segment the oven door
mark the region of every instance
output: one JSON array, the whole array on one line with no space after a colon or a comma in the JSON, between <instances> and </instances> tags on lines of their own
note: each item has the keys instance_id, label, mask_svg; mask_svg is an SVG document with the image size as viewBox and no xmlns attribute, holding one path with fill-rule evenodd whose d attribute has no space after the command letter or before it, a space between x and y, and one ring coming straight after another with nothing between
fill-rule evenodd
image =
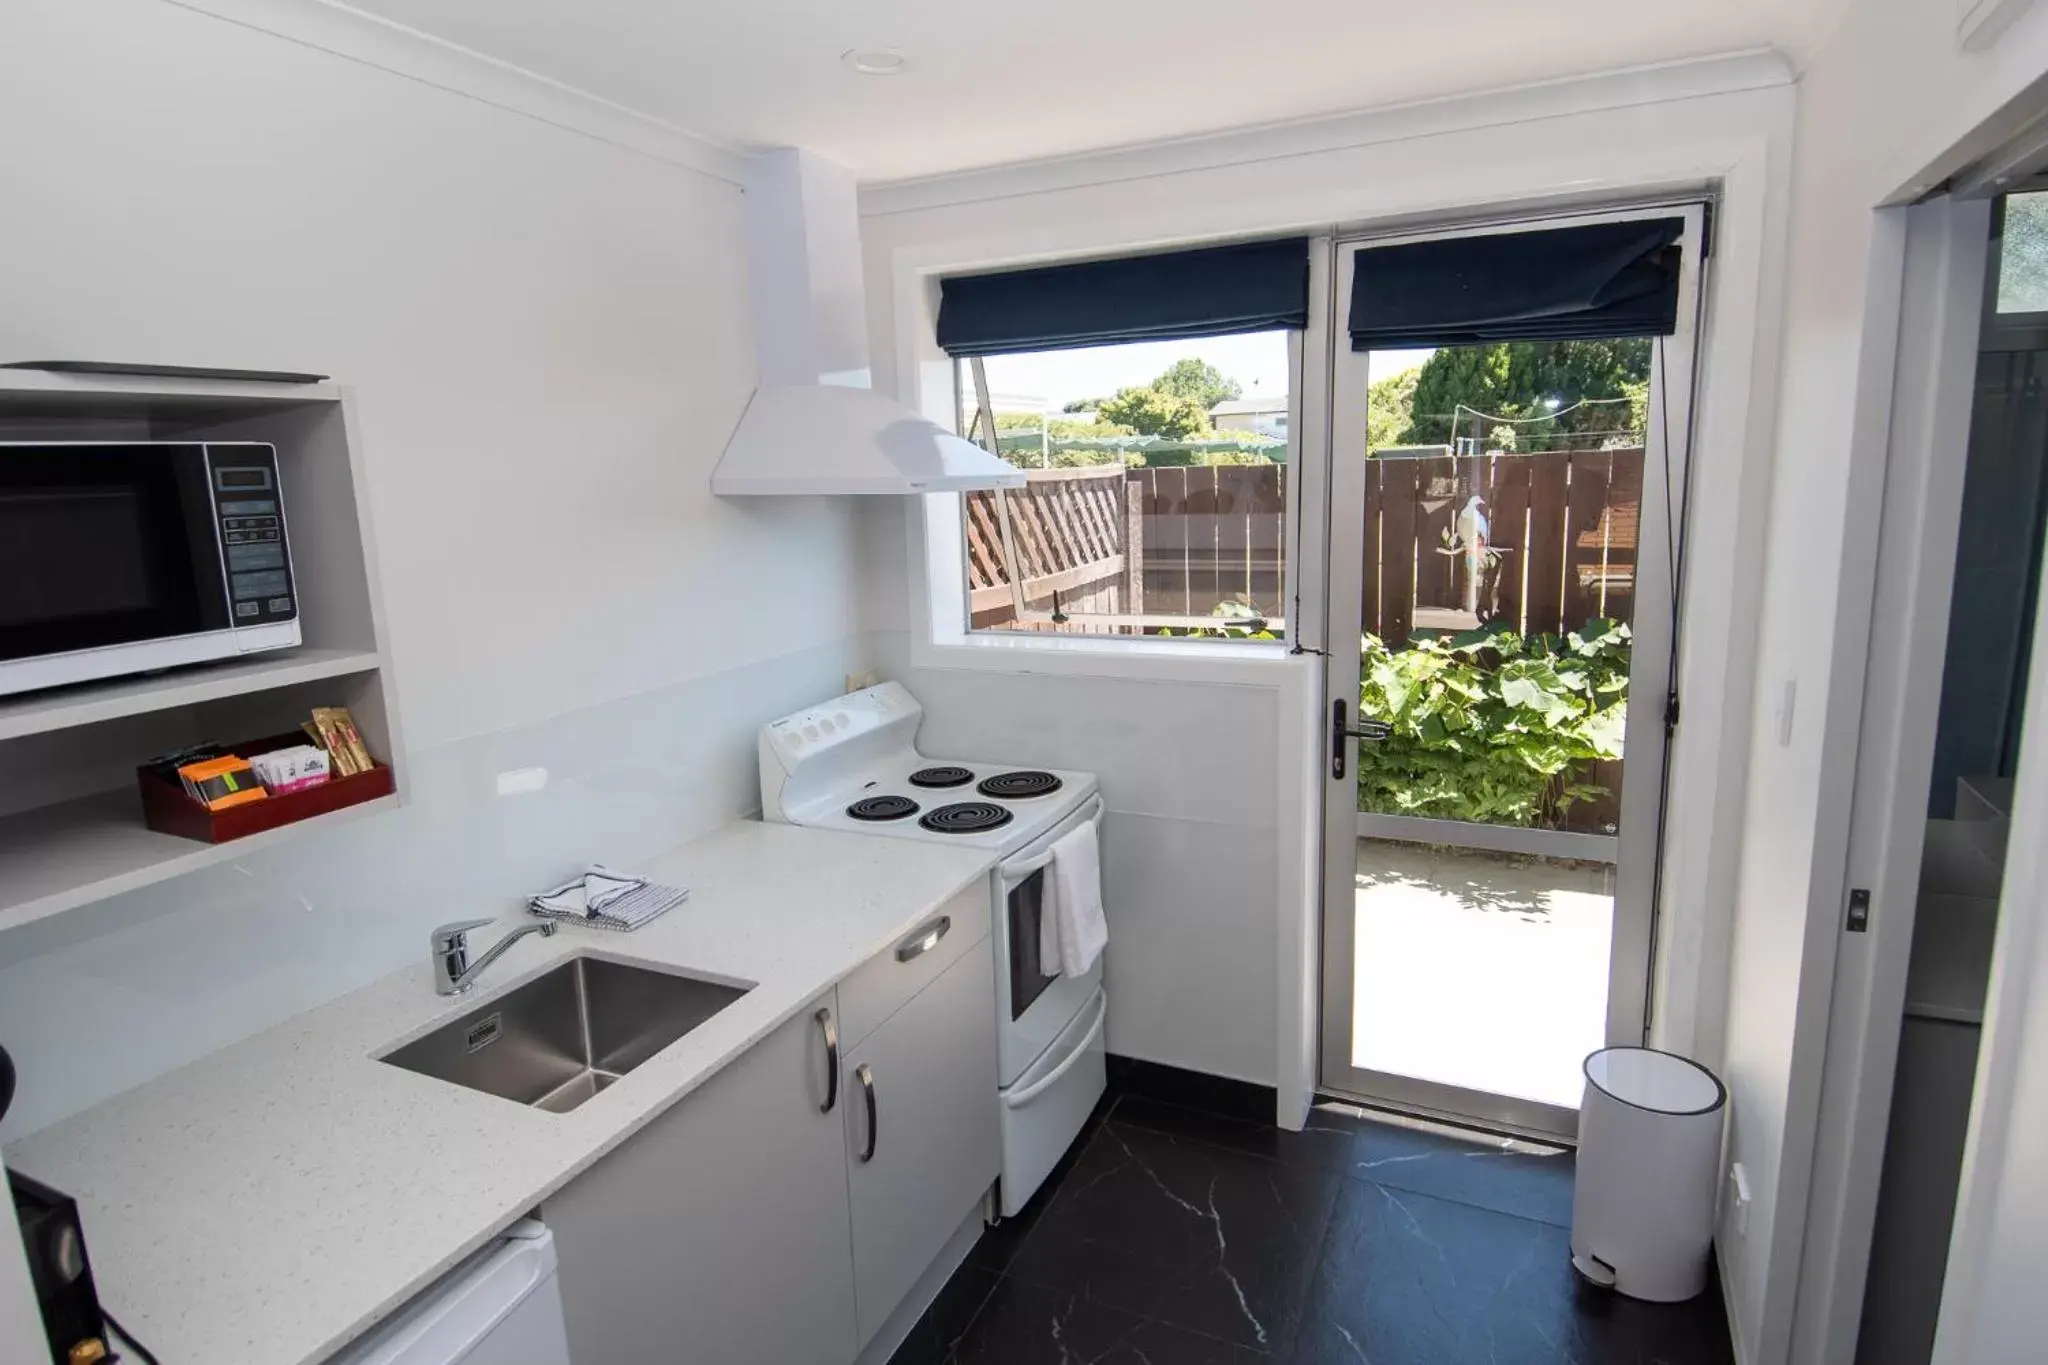
<instances>
[{"instance_id":1,"label":"oven door","mask_svg":"<svg viewBox=\"0 0 2048 1365\"><path fill-rule=\"evenodd\" d=\"M1094 996L1103 976L1100 958L1084 977L1070 978L1058 974L1057 965L1041 963L1039 948L1040 925L1053 844L1083 823L1101 823L1104 812L1103 798L1097 795L999 867L994 874L998 1005L999 1085L1007 1089L1054 1042Z\"/></svg>"},{"instance_id":2,"label":"oven door","mask_svg":"<svg viewBox=\"0 0 2048 1365\"><path fill-rule=\"evenodd\" d=\"M205 446L169 443L0 444L0 676L0 695L233 655L245 647L236 640Z\"/></svg>"}]
</instances>

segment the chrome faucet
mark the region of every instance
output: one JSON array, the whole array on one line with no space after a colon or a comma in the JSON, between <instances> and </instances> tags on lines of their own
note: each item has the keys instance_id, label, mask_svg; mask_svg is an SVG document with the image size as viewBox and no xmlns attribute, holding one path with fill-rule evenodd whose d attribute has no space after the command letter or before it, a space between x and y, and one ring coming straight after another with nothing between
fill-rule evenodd
<instances>
[{"instance_id":1,"label":"chrome faucet","mask_svg":"<svg viewBox=\"0 0 2048 1365\"><path fill-rule=\"evenodd\" d=\"M492 963L517 941L536 932L545 937L553 936L557 927L556 921L545 919L519 927L506 935L474 962L470 961L468 931L494 923L488 917L440 925L432 932L431 941L437 992L442 995L455 995L467 991L481 971Z\"/></svg>"}]
</instances>

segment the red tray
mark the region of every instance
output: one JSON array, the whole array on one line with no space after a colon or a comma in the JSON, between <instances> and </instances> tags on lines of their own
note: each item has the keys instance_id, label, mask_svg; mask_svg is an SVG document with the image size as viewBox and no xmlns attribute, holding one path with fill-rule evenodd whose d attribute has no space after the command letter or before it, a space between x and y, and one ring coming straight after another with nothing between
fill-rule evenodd
<instances>
[{"instance_id":1,"label":"red tray","mask_svg":"<svg viewBox=\"0 0 2048 1365\"><path fill-rule=\"evenodd\" d=\"M395 790L393 769L380 762L368 772L347 776L335 773L324 783L213 812L190 798L181 784L161 778L148 766L138 767L137 774L147 827L159 832L210 843L226 842L386 796ZM246 757L307 743L300 731L232 744L228 751Z\"/></svg>"}]
</instances>

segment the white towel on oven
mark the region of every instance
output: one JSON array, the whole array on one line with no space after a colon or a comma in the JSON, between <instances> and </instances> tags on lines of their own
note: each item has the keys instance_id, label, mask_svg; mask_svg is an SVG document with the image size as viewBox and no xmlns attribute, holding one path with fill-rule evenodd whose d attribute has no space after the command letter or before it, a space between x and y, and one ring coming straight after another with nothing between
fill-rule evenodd
<instances>
[{"instance_id":1,"label":"white towel on oven","mask_svg":"<svg viewBox=\"0 0 2048 1365\"><path fill-rule=\"evenodd\" d=\"M1072 979L1089 972L1107 943L1108 933L1102 898L1099 847L1096 822L1090 821L1080 825L1053 844L1051 862L1045 878L1040 920L1040 959L1042 971L1057 965L1060 974Z\"/></svg>"}]
</instances>

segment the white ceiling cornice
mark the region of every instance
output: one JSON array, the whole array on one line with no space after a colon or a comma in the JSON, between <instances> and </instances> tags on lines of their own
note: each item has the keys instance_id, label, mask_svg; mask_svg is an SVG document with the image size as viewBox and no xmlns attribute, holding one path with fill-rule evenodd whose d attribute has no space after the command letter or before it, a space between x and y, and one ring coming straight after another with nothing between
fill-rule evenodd
<instances>
[{"instance_id":1,"label":"white ceiling cornice","mask_svg":"<svg viewBox=\"0 0 2048 1365\"><path fill-rule=\"evenodd\" d=\"M328 0L162 0L172 4L342 57L743 187L747 156L733 148L561 83L395 23Z\"/></svg>"},{"instance_id":2,"label":"white ceiling cornice","mask_svg":"<svg viewBox=\"0 0 2048 1365\"><path fill-rule=\"evenodd\" d=\"M1568 115L1791 85L1797 79L1790 59L1777 49L1761 49L1313 117L1225 132L919 178L863 184L860 199L862 216L875 216L1185 172Z\"/></svg>"}]
</instances>

